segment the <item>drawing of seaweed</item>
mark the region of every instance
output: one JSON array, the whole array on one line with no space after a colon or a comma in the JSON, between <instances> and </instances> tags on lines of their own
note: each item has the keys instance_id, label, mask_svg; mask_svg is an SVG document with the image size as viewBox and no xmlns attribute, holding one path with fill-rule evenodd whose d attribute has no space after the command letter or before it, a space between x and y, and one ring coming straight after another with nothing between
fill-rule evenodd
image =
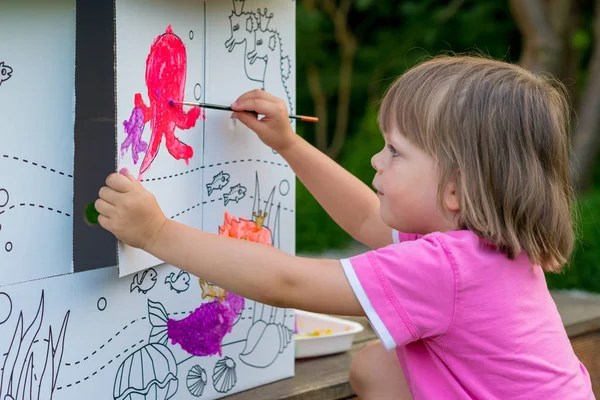
<instances>
[{"instance_id":1,"label":"drawing of seaweed","mask_svg":"<svg viewBox=\"0 0 600 400\"><path fill-rule=\"evenodd\" d=\"M44 312L44 294L43 290L35 318L24 332L24 322L23 311L20 312L17 324L8 350L5 355L0 382L0 399L39 400L51 400L54 393L63 355L66 332L70 311L66 313L55 343L51 325L47 337L43 341L47 342L46 355L41 372L37 372L34 363L35 355L34 344L41 341L36 339L42 327Z\"/></svg>"}]
</instances>

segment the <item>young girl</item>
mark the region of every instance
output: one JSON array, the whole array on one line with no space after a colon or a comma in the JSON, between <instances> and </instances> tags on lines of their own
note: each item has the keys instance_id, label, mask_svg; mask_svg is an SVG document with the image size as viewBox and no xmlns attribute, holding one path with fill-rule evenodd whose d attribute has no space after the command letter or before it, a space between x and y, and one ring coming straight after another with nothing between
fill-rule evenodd
<instances>
[{"instance_id":1,"label":"young girl","mask_svg":"<svg viewBox=\"0 0 600 400\"><path fill-rule=\"evenodd\" d=\"M339 315L366 315L381 341L358 354L350 369L351 382L361 399L519 399L592 399L589 374L575 355L545 281L544 271L560 271L572 250L574 239L571 219L572 199L569 165L569 107L562 94L549 80L507 63L472 57L438 57L412 68L392 84L381 103L379 121L386 146L372 158L375 192L291 131L284 101L260 90L243 94L232 106L236 117L286 160L297 175L335 221L353 237L375 250L339 261L296 257L271 247L196 230L166 218L153 197L130 173L110 174L96 204L100 224L125 243L141 248L162 260L242 296L271 305ZM255 111L265 117L259 119L243 110Z\"/></svg>"}]
</instances>

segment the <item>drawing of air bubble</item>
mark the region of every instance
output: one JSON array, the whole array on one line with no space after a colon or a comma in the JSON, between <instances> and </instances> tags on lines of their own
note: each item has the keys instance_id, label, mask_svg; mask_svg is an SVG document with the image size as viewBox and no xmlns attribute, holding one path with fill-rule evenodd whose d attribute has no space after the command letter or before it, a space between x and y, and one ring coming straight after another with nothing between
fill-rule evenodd
<instances>
[{"instance_id":1,"label":"drawing of air bubble","mask_svg":"<svg viewBox=\"0 0 600 400\"><path fill-rule=\"evenodd\" d=\"M289 193L290 189L290 184L288 180L285 179L281 181L279 185L279 191L282 196L286 196Z\"/></svg>"},{"instance_id":2,"label":"drawing of air bubble","mask_svg":"<svg viewBox=\"0 0 600 400\"><path fill-rule=\"evenodd\" d=\"M192 396L196 397L200 397L203 393L205 387L208 381L207 375L205 369L204 369L198 365L194 365L188 372L186 381L188 390Z\"/></svg>"},{"instance_id":3,"label":"drawing of air bubble","mask_svg":"<svg viewBox=\"0 0 600 400\"><path fill-rule=\"evenodd\" d=\"M212 377L213 377L213 385L216 391L220 393L227 393L234 387L237 382L236 369L236 364L233 359L229 357L225 357L224 359L218 361L215 366Z\"/></svg>"},{"instance_id":4,"label":"drawing of air bubble","mask_svg":"<svg viewBox=\"0 0 600 400\"><path fill-rule=\"evenodd\" d=\"M13 247L13 246L12 242L8 242L5 244L5 248L6 252L8 252L12 251Z\"/></svg>"},{"instance_id":5,"label":"drawing of air bubble","mask_svg":"<svg viewBox=\"0 0 600 400\"><path fill-rule=\"evenodd\" d=\"M12 301L10 297L6 293L2 292L1 294L0 292L0 325L6 322L10 317L12 313Z\"/></svg>"},{"instance_id":6,"label":"drawing of air bubble","mask_svg":"<svg viewBox=\"0 0 600 400\"><path fill-rule=\"evenodd\" d=\"M9 200L9 195L7 190L3 188L1 189L0 190L0 208L4 207L8 204Z\"/></svg>"},{"instance_id":7,"label":"drawing of air bubble","mask_svg":"<svg viewBox=\"0 0 600 400\"><path fill-rule=\"evenodd\" d=\"M198 83L197 82L194 88L194 96L197 101L198 101L201 99L202 91L202 86Z\"/></svg>"}]
</instances>

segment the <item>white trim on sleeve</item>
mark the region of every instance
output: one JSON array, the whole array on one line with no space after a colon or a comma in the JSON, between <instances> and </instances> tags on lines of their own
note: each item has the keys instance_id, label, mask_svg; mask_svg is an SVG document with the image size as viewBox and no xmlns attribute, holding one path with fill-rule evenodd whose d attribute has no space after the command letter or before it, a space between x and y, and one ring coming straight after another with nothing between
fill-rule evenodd
<instances>
[{"instance_id":1,"label":"white trim on sleeve","mask_svg":"<svg viewBox=\"0 0 600 400\"><path fill-rule=\"evenodd\" d=\"M386 349L390 351L397 347L397 346L392 336L373 307L359 280L349 259L340 259L343 269L349 282L371 325Z\"/></svg>"},{"instance_id":2,"label":"white trim on sleeve","mask_svg":"<svg viewBox=\"0 0 600 400\"><path fill-rule=\"evenodd\" d=\"M393 243L396 244L400 243L399 233L400 232L395 229L392 229L392 235Z\"/></svg>"}]
</instances>

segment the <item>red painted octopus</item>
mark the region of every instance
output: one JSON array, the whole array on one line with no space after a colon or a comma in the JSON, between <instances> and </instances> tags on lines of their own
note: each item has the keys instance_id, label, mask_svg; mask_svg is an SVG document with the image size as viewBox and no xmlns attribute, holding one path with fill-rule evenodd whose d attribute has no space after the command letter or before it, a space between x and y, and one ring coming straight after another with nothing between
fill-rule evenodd
<instances>
[{"instance_id":1,"label":"red painted octopus","mask_svg":"<svg viewBox=\"0 0 600 400\"><path fill-rule=\"evenodd\" d=\"M164 33L157 37L152 44L146 63L146 73L145 78L150 105L145 105L140 92L135 95L134 109L128 121L123 121L127 137L121 146L122 155L131 146L134 163L137 163L139 153L146 151L139 173L138 180L147 171L156 156L164 136L168 152L177 160L184 159L187 165L193 156L193 148L184 143L175 136L175 129L189 129L195 126L196 122L200 116L205 117L199 107L194 107L187 112L183 111L182 104L170 104L170 101L179 102L184 101L184 95L186 79L187 59L185 46L179 37L174 34L170 24ZM149 122L152 131L149 144L141 140L144 127Z\"/></svg>"}]
</instances>

